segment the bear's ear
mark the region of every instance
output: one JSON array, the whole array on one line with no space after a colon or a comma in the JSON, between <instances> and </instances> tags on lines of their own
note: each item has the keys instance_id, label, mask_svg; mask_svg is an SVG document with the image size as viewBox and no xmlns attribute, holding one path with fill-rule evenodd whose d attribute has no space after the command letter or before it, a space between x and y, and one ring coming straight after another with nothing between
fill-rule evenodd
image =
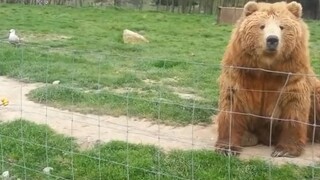
<instances>
[{"instance_id":1,"label":"bear's ear","mask_svg":"<svg viewBox=\"0 0 320 180\"><path fill-rule=\"evenodd\" d=\"M245 16L249 16L250 15L256 11L258 10L258 6L257 2L253 1L250 1L245 4L243 12Z\"/></svg>"},{"instance_id":2,"label":"bear's ear","mask_svg":"<svg viewBox=\"0 0 320 180\"><path fill-rule=\"evenodd\" d=\"M287 9L294 15L299 18L302 16L302 8L301 4L296 2L297 1L293 1L287 4Z\"/></svg>"}]
</instances>

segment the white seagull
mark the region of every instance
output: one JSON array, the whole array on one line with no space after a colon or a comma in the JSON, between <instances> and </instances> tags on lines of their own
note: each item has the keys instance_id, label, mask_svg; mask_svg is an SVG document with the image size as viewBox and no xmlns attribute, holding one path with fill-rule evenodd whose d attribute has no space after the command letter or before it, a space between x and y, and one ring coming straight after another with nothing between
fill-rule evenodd
<instances>
[{"instance_id":1,"label":"white seagull","mask_svg":"<svg viewBox=\"0 0 320 180\"><path fill-rule=\"evenodd\" d=\"M13 29L10 30L9 39L8 38L9 42L9 43L14 44L16 45L20 43L20 38L15 34L15 30Z\"/></svg>"}]
</instances>

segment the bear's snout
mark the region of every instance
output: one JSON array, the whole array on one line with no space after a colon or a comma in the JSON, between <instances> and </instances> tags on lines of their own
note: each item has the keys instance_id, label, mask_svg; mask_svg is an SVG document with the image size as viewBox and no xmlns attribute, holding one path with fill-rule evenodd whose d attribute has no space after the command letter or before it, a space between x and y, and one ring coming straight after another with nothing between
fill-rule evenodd
<instances>
[{"instance_id":1,"label":"bear's snout","mask_svg":"<svg viewBox=\"0 0 320 180\"><path fill-rule=\"evenodd\" d=\"M279 43L279 38L275 35L269 35L266 40L266 45L268 46L266 46L268 51L276 51Z\"/></svg>"}]
</instances>

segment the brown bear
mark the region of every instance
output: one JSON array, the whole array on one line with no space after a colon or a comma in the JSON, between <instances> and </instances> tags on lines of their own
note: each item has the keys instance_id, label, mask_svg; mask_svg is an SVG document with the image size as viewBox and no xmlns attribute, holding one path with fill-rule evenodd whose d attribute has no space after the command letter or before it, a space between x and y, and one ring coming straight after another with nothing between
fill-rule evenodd
<instances>
[{"instance_id":1,"label":"brown bear","mask_svg":"<svg viewBox=\"0 0 320 180\"><path fill-rule=\"evenodd\" d=\"M218 153L237 155L243 146L248 145L245 141L251 133L256 136L259 143L276 146L270 156L277 157L295 157L301 155L308 139L320 140L320 131L314 126L308 126L308 124L318 124L319 102L320 84L313 71L310 63L308 46L309 36L308 28L302 17L302 5L296 2L258 3L250 0L244 7L243 13L236 24L222 61L222 70L219 79L220 92L219 99L219 112L216 117L218 125L218 138L215 146Z\"/></svg>"}]
</instances>

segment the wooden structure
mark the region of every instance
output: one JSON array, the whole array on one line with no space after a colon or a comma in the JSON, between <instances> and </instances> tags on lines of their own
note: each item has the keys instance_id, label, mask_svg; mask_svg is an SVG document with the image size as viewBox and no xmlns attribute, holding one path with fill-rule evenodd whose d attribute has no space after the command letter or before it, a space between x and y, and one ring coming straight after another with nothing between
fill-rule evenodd
<instances>
[{"instance_id":1,"label":"wooden structure","mask_svg":"<svg viewBox=\"0 0 320 180\"><path fill-rule=\"evenodd\" d=\"M234 24L238 19L241 15L243 11L243 8L231 7L225 7L219 6L218 9L218 14L217 23L220 24Z\"/></svg>"},{"instance_id":2,"label":"wooden structure","mask_svg":"<svg viewBox=\"0 0 320 180\"><path fill-rule=\"evenodd\" d=\"M219 5L217 14L218 18L217 17L217 22L223 24L234 24L238 19L240 17L243 10L243 6L242 4L240 5L238 4L234 6L236 7L228 7L220 6ZM320 19L320 0L295 0L303 5L303 18L308 19L313 19L317 20ZM268 2L272 3L282 1L280 0L257 0L257 2ZM286 0L287 2L291 2L293 0Z\"/></svg>"}]
</instances>

